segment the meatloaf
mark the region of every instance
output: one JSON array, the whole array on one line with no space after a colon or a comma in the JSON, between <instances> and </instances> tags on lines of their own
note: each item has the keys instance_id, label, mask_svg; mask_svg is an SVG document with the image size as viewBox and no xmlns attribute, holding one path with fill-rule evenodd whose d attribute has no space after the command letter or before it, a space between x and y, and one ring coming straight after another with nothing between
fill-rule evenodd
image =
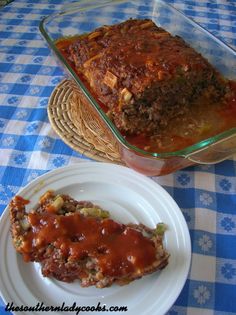
<instances>
[{"instance_id":1,"label":"meatloaf","mask_svg":"<svg viewBox=\"0 0 236 315\"><path fill-rule=\"evenodd\" d=\"M115 283L122 285L165 267L168 263L169 254L164 249L162 240L164 232L163 224L159 224L156 229L151 229L141 224L121 224L111 219L108 212L88 201L77 201L67 195L56 195L53 191L48 191L40 198L38 206L30 212L26 212L26 205L28 201L19 196L14 197L10 204L11 233L16 251L22 254L25 261L35 261L41 263L42 274L47 277L53 277L61 281L70 282L79 279L83 287L94 285L99 288L107 287Z\"/></svg>"},{"instance_id":2,"label":"meatloaf","mask_svg":"<svg viewBox=\"0 0 236 315\"><path fill-rule=\"evenodd\" d=\"M204 93L210 94L217 99L224 95L225 86L224 81L216 70L197 52L178 36L173 36L162 28L158 27L151 19L131 19L115 25L99 27L92 32L73 39L69 45L61 51L67 55L69 61L76 72L86 80L97 99L109 108L107 113L114 122L119 130L132 134L138 134L142 132L154 134L160 126L165 126L169 120L189 109L197 98Z\"/></svg>"}]
</instances>

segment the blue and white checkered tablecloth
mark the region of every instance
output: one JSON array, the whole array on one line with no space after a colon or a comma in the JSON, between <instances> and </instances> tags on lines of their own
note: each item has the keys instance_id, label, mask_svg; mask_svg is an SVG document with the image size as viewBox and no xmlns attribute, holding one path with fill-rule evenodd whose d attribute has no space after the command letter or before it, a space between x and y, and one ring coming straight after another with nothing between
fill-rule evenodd
<instances>
[{"instance_id":1,"label":"blue and white checkered tablecloth","mask_svg":"<svg viewBox=\"0 0 236 315\"><path fill-rule=\"evenodd\" d=\"M16 0L0 9L0 190L0 215L11 198L22 187L38 176L50 170L66 165L83 161L86 158L75 152L60 140L51 127L48 120L46 111L48 99L55 86L65 77L62 70L58 67L38 29L39 22L43 17L59 10L64 3L62 0L43 0L39 1L27 0ZM192 246L192 264L187 281L179 297L167 315L229 315L236 314L236 156L219 164L210 166L197 166L188 168L169 175L153 179L162 185L173 197L180 207L187 221L191 236ZM236 0L167 0L173 5L198 22L219 38L236 49ZM9 314L4 311L4 305L0 301L0 314Z\"/></svg>"}]
</instances>

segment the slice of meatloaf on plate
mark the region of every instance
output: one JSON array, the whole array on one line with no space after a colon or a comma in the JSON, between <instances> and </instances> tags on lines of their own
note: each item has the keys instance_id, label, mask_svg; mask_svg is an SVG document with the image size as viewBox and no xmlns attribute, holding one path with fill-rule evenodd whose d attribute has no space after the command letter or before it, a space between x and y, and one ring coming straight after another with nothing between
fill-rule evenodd
<instances>
[{"instance_id":1,"label":"slice of meatloaf on plate","mask_svg":"<svg viewBox=\"0 0 236 315\"><path fill-rule=\"evenodd\" d=\"M17 195L10 203L11 230L14 247L23 257L25 261L41 262L42 274L46 277L53 277L60 281L71 282L78 279L83 287L94 285L99 288L107 287L115 283L122 285L126 284L147 274L152 273L165 267L168 263L169 255L163 247L163 237L165 228L164 224L158 224L155 229L151 229L141 224L122 224L111 219L108 212L88 201L77 201L67 195L57 195L52 191L48 191L40 198L38 206L30 212L26 212L27 200Z\"/></svg>"}]
</instances>

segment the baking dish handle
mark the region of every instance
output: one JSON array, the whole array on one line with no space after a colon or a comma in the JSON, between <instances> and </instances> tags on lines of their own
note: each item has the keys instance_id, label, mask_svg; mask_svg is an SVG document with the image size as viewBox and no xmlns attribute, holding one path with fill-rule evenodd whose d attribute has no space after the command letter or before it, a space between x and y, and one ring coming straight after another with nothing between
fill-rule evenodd
<instances>
[{"instance_id":1,"label":"baking dish handle","mask_svg":"<svg viewBox=\"0 0 236 315\"><path fill-rule=\"evenodd\" d=\"M234 154L236 153L236 134L234 133L229 136L209 145L206 147L198 150L185 156L189 161L200 164L214 164L222 161L228 158Z\"/></svg>"}]
</instances>

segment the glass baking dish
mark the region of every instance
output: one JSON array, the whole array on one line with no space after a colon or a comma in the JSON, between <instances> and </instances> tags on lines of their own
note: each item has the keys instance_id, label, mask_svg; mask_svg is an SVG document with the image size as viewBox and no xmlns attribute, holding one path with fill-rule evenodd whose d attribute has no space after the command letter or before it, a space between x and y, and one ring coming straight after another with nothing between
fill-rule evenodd
<instances>
[{"instance_id":1,"label":"glass baking dish","mask_svg":"<svg viewBox=\"0 0 236 315\"><path fill-rule=\"evenodd\" d=\"M236 71L232 71L236 66L236 52L196 23L171 6L160 0L144 1L146 0L125 1L121 0L109 1L104 0L102 1L82 1L67 5L58 13L47 17L42 20L40 24L40 31L62 66L73 80L80 91L85 105L101 123L107 132L114 138L118 145L122 162L134 169L147 175L164 175L194 164L211 164L219 162L227 158L236 152L236 128L233 128L180 150L173 152L166 152L162 153L145 151L130 144L121 134L103 111L96 100L67 62L55 45L55 41L59 39L89 32L100 26L119 23L130 18L150 18L159 26L163 27L173 35L179 35L188 43L210 61L211 64L222 73L226 77L232 80L236 80Z\"/></svg>"}]
</instances>

